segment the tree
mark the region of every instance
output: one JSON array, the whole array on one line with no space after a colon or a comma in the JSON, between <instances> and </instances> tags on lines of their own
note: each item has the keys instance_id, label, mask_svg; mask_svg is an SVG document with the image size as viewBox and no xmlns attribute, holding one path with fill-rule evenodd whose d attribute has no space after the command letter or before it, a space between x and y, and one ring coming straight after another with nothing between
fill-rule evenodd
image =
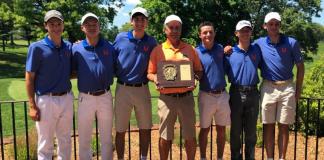
<instances>
[{"instance_id":1,"label":"tree","mask_svg":"<svg viewBox=\"0 0 324 160\"><path fill-rule=\"evenodd\" d=\"M82 16L88 12L92 12L97 15L100 19L101 27L104 31L108 27L108 23L112 23L113 19L116 14L116 8L123 6L122 0L85 0L81 1L77 0L55 0L57 1L45 0L40 1L38 0L14 0L15 11L17 14L17 26L24 29L28 38L30 34L34 38L42 38L46 33L43 26L43 18L45 13L49 10L54 9L59 11L64 15L65 31L64 36L69 39L69 41L73 42L78 39L82 39L83 35L80 31L80 21Z\"/></svg>"},{"instance_id":2,"label":"tree","mask_svg":"<svg viewBox=\"0 0 324 160\"><path fill-rule=\"evenodd\" d=\"M200 41L198 37L198 27L200 22L208 20L214 23L216 31L216 41L224 45L231 44L235 42L234 32L236 23L240 20L244 19L249 20L254 24L254 32L253 37L256 38L266 34L262 28L264 16L271 11L278 11L282 16L282 32L298 39L304 52L316 52L318 40L315 35L317 34L315 31L314 26L310 24L312 16L319 16L320 6L320 0L280 0L276 1L266 0L257 1L253 0L229 0L225 1L221 0L207 0L203 1L197 0L180 0L176 1L168 0L143 0L141 5L145 8L147 8L150 14L150 22L148 32L156 37L160 42L165 40L165 36L163 33L163 22L167 15L174 14L178 15L183 20L183 39L192 44L195 45Z\"/></svg>"},{"instance_id":3,"label":"tree","mask_svg":"<svg viewBox=\"0 0 324 160\"><path fill-rule=\"evenodd\" d=\"M314 100L310 100L309 103L305 100L301 100L299 104L299 113L300 117L297 121L301 121L300 125L298 129L304 131L306 130L305 124L308 123L309 131L308 130L309 135L315 135L316 133L316 126L315 122L317 121L317 115L319 111L319 126L324 126L324 110L322 109L318 110L318 101ZM324 76L324 63L320 62L319 62L312 65L314 66L309 69L309 72L305 75L303 87L303 97L318 98L323 98L324 92L324 80L323 82ZM317 134L321 137L324 136L324 129L320 129ZM307 113L308 111L310 116L309 116L307 120ZM309 107L308 109L306 108Z\"/></svg>"},{"instance_id":4,"label":"tree","mask_svg":"<svg viewBox=\"0 0 324 160\"><path fill-rule=\"evenodd\" d=\"M4 52L5 50L5 42L9 37L13 27L13 14L12 10L8 4L9 3L1 2L0 3L0 37L2 40L2 47Z\"/></svg>"},{"instance_id":5,"label":"tree","mask_svg":"<svg viewBox=\"0 0 324 160\"><path fill-rule=\"evenodd\" d=\"M123 24L119 30L120 32L124 32L128 31L132 29L132 25L128 22L124 24Z\"/></svg>"},{"instance_id":6,"label":"tree","mask_svg":"<svg viewBox=\"0 0 324 160\"><path fill-rule=\"evenodd\" d=\"M117 26L114 26L105 30L101 30L101 33L104 38L111 42L114 42L115 38L119 32L119 30Z\"/></svg>"}]
</instances>

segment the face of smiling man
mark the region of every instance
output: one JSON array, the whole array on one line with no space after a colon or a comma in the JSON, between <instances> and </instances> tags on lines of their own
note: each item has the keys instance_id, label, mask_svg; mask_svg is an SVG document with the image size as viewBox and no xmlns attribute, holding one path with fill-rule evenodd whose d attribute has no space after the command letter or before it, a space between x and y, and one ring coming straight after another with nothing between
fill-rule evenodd
<instances>
[{"instance_id":1,"label":"face of smiling man","mask_svg":"<svg viewBox=\"0 0 324 160\"><path fill-rule=\"evenodd\" d=\"M164 30L167 38L168 39L172 42L175 42L180 41L181 33L182 26L180 22L176 21L172 21L168 23L167 23Z\"/></svg>"},{"instance_id":2,"label":"face of smiling man","mask_svg":"<svg viewBox=\"0 0 324 160\"><path fill-rule=\"evenodd\" d=\"M45 25L45 29L47 30L50 37L55 38L60 38L64 30L64 25L63 21L57 18L52 18L48 20L44 25Z\"/></svg>"},{"instance_id":3,"label":"face of smiling man","mask_svg":"<svg viewBox=\"0 0 324 160\"><path fill-rule=\"evenodd\" d=\"M86 37L93 38L94 38L98 36L100 32L100 25L97 19L93 17L90 17L86 19L83 23L81 27L81 30L88 36Z\"/></svg>"},{"instance_id":4,"label":"face of smiling man","mask_svg":"<svg viewBox=\"0 0 324 160\"><path fill-rule=\"evenodd\" d=\"M134 31L139 32L144 32L148 24L148 20L147 19L144 15L140 14L138 15L133 16L132 21L131 19L131 24L133 27Z\"/></svg>"},{"instance_id":5,"label":"face of smiling man","mask_svg":"<svg viewBox=\"0 0 324 160\"><path fill-rule=\"evenodd\" d=\"M280 31L280 21L279 21L275 19L271 19L270 21L265 24L264 25L264 29L266 29L269 35L279 35Z\"/></svg>"},{"instance_id":6,"label":"face of smiling man","mask_svg":"<svg viewBox=\"0 0 324 160\"><path fill-rule=\"evenodd\" d=\"M207 26L202 26L200 29L200 31L199 36L201 40L204 45L210 45L214 43L215 33L213 26L205 25Z\"/></svg>"}]
</instances>

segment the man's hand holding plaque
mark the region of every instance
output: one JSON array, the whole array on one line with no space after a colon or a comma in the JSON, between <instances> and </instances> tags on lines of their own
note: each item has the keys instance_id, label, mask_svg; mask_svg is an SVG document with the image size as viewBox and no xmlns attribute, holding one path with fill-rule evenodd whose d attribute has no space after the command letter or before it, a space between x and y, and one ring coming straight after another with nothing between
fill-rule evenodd
<instances>
[{"instance_id":1,"label":"man's hand holding plaque","mask_svg":"<svg viewBox=\"0 0 324 160\"><path fill-rule=\"evenodd\" d=\"M159 88L168 88L187 87L191 87L195 86L195 81L194 77L193 66L191 61L160 61L157 66L157 79L156 83Z\"/></svg>"}]
</instances>

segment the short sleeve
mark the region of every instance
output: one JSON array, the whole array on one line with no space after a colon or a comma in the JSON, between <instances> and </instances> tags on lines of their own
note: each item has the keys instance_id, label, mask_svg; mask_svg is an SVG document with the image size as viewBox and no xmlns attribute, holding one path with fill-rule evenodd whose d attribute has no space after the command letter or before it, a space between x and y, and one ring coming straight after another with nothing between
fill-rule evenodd
<instances>
[{"instance_id":1,"label":"short sleeve","mask_svg":"<svg viewBox=\"0 0 324 160\"><path fill-rule=\"evenodd\" d=\"M26 71L31 72L36 72L38 69L40 65L41 61L41 49L37 47L33 44L28 48L28 50L26 62Z\"/></svg>"},{"instance_id":2,"label":"short sleeve","mask_svg":"<svg viewBox=\"0 0 324 160\"><path fill-rule=\"evenodd\" d=\"M296 40L292 45L292 52L293 58L295 63L298 63L303 62L303 58L301 52L299 44Z\"/></svg>"},{"instance_id":3,"label":"short sleeve","mask_svg":"<svg viewBox=\"0 0 324 160\"><path fill-rule=\"evenodd\" d=\"M72 67L70 68L72 68L72 72L74 72L78 70L78 53L76 49L76 46L74 46L78 44L74 44L72 48L72 64L71 62Z\"/></svg>"},{"instance_id":4,"label":"short sleeve","mask_svg":"<svg viewBox=\"0 0 324 160\"><path fill-rule=\"evenodd\" d=\"M156 74L157 70L157 56L160 48L161 48L160 44L159 46L156 46L152 51L150 55L150 58L148 66L148 74Z\"/></svg>"}]
</instances>

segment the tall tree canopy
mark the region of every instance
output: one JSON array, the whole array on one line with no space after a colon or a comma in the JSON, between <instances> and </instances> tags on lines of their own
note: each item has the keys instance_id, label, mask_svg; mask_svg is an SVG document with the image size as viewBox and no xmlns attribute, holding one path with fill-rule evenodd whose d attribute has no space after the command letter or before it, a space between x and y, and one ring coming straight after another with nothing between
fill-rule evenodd
<instances>
[{"instance_id":1,"label":"tall tree canopy","mask_svg":"<svg viewBox=\"0 0 324 160\"><path fill-rule=\"evenodd\" d=\"M210 21L214 23L216 31L216 41L224 45L236 43L235 42L234 32L236 23L240 20L244 19L249 20L253 23L254 29L253 37L257 38L266 34L262 28L264 17L268 12L273 11L279 12L282 17L282 33L292 36L298 39L304 51L316 53L317 50L319 38L316 34L316 27L311 22L311 18L314 16L319 16L320 9L320 0L279 0L275 1L269 0L226 0L228 1L220 0L176 0L142 0L141 6L149 10L150 16L150 22L148 32L156 37L160 42L164 40L165 36L163 32L163 22L166 16L173 14L179 15L183 22L183 39L192 44L195 45L199 43L198 30L199 23L203 21Z\"/></svg>"},{"instance_id":2,"label":"tall tree canopy","mask_svg":"<svg viewBox=\"0 0 324 160\"><path fill-rule=\"evenodd\" d=\"M78 39L81 39L83 35L80 31L80 26L79 22L84 14L88 12L92 12L100 17L101 27L103 30L107 29L109 23L112 23L117 11L116 8L123 6L122 0L54 0L14 0L14 5L16 16L16 26L19 28L23 28L27 33L32 35L37 38L40 38L44 36L43 18L45 14L48 10L54 9L59 11L63 14L65 21L65 35L69 40L73 42Z\"/></svg>"}]
</instances>

